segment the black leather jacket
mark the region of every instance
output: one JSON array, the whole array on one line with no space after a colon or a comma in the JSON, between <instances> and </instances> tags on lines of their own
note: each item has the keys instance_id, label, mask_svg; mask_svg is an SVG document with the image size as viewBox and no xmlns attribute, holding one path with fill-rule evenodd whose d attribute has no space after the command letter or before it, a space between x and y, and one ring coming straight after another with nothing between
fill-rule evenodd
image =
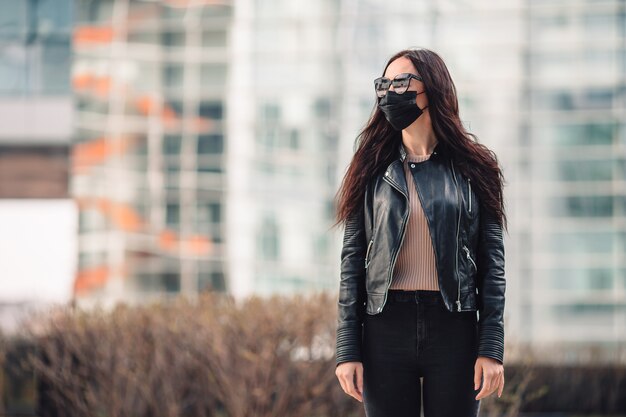
<instances>
[{"instance_id":1,"label":"black leather jacket","mask_svg":"<svg viewBox=\"0 0 626 417\"><path fill-rule=\"evenodd\" d=\"M410 166L421 203L426 216L434 248L440 289L446 307L453 312L479 310L479 338L478 355L491 357L503 364L504 348L505 260L502 228L495 218L482 209L477 195L472 190L470 179L457 170L443 142L439 142L428 160ZM346 220L341 257L341 275L338 306L338 324L336 338L336 365L348 361L361 361L362 326L364 314L376 315L383 310L399 250L405 234L409 211L408 190L403 167L407 153L401 141L397 159L390 163L383 175L377 175L368 184L362 209Z\"/></svg>"}]
</instances>

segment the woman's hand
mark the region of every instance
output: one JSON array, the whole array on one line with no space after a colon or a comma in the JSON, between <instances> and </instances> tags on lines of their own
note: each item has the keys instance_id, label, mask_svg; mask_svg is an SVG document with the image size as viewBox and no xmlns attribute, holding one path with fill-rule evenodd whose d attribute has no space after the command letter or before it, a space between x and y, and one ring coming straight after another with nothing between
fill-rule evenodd
<instances>
[{"instance_id":1,"label":"woman's hand","mask_svg":"<svg viewBox=\"0 0 626 417\"><path fill-rule=\"evenodd\" d=\"M498 389L498 397L501 397L504 385L504 367L500 362L492 358L481 356L479 356L476 361L474 371L475 369L474 382L474 390L477 390L480 386L482 376L483 382L482 389L475 398L477 401L489 395Z\"/></svg>"},{"instance_id":2,"label":"woman's hand","mask_svg":"<svg viewBox=\"0 0 626 417\"><path fill-rule=\"evenodd\" d=\"M340 382L342 389L349 395L361 402L363 402L363 367L362 362L346 362L339 364L336 368L336 375Z\"/></svg>"}]
</instances>

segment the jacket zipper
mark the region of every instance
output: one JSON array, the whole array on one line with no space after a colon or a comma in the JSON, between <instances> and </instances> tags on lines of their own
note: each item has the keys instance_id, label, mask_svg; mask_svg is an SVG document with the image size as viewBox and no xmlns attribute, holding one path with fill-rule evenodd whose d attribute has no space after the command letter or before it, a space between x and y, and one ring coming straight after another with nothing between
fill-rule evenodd
<instances>
[{"instance_id":1,"label":"jacket zipper","mask_svg":"<svg viewBox=\"0 0 626 417\"><path fill-rule=\"evenodd\" d=\"M457 307L457 311L461 311L460 292L460 278L458 270L458 250L459 244L458 246L460 224L461 216L461 209L458 209L459 213L457 225L455 259L456 273L458 282L457 297L457 302L456 300ZM459 194L458 183L455 172L453 163L451 158L450 160L450 164L452 168L453 176L456 186L458 206L461 207L461 202L459 198Z\"/></svg>"},{"instance_id":2,"label":"jacket zipper","mask_svg":"<svg viewBox=\"0 0 626 417\"><path fill-rule=\"evenodd\" d=\"M379 308L378 312L382 311L382 309L386 303L387 298L390 285L391 285L391 275L395 266L396 260L403 242L406 232L406 223L410 213L409 198L399 187L395 185L393 181L392 181L387 178L387 174L385 174L384 178L390 185L404 196L407 204L407 208L406 213L403 219L402 229L402 233L399 245L398 245L392 261L392 265L387 278L387 285L384 299L382 304Z\"/></svg>"},{"instance_id":3,"label":"jacket zipper","mask_svg":"<svg viewBox=\"0 0 626 417\"><path fill-rule=\"evenodd\" d=\"M467 178L468 182L469 206L469 212L470 214L472 209L472 205L471 194L472 194L471 187L471 180L469 177Z\"/></svg>"},{"instance_id":4,"label":"jacket zipper","mask_svg":"<svg viewBox=\"0 0 626 417\"><path fill-rule=\"evenodd\" d=\"M466 258L473 264L475 269L477 270L477 267L475 263L470 254L470 252L466 245L463 245L463 248L466 252Z\"/></svg>"},{"instance_id":5,"label":"jacket zipper","mask_svg":"<svg viewBox=\"0 0 626 417\"><path fill-rule=\"evenodd\" d=\"M368 259L371 247L373 243L373 238L374 240L373 234L372 237L370 240L365 257L365 268L367 269L369 264Z\"/></svg>"}]
</instances>

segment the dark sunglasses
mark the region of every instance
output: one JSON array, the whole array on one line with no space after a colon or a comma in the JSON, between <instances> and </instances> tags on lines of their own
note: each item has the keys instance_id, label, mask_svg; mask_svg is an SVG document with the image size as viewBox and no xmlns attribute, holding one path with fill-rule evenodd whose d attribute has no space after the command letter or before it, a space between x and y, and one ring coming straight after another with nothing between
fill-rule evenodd
<instances>
[{"instance_id":1,"label":"dark sunglasses","mask_svg":"<svg viewBox=\"0 0 626 417\"><path fill-rule=\"evenodd\" d=\"M411 78L415 79L419 81L424 81L421 77L414 74L408 73L401 73L396 76L393 80L391 80L385 77L379 77L374 80L375 89L376 93L379 98L383 97L386 95L390 85L393 85L394 91L398 94L402 94L407 91L408 87L409 87Z\"/></svg>"}]
</instances>

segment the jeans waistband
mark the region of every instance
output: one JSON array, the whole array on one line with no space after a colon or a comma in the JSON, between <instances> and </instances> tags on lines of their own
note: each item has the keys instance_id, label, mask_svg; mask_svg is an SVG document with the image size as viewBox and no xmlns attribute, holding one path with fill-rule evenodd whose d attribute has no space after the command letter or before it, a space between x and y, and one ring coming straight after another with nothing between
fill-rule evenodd
<instances>
[{"instance_id":1,"label":"jeans waistband","mask_svg":"<svg viewBox=\"0 0 626 417\"><path fill-rule=\"evenodd\" d=\"M436 290L409 290L389 289L387 301L398 302L415 302L423 304L444 304L440 291Z\"/></svg>"}]
</instances>

